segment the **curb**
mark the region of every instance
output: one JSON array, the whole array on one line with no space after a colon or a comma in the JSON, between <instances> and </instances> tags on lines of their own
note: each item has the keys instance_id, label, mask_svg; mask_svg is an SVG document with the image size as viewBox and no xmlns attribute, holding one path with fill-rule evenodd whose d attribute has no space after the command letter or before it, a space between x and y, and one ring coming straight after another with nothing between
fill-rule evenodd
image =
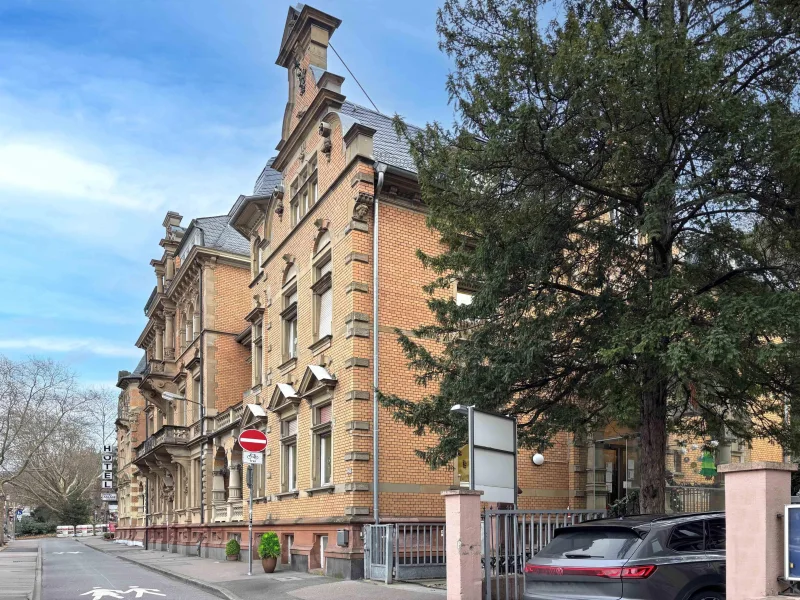
<instances>
[{"instance_id":1,"label":"curb","mask_svg":"<svg viewBox=\"0 0 800 600\"><path fill-rule=\"evenodd\" d=\"M170 571L166 569L137 561L131 558L118 555L115 555L116 558L143 568L207 591L212 593L226 600L243 600L243 599L224 588L211 583L196 579ZM112 554L98 547L81 542L85 546L102 553L110 555ZM32 600L39 600L35 598Z\"/></svg>"},{"instance_id":2,"label":"curb","mask_svg":"<svg viewBox=\"0 0 800 600\"><path fill-rule=\"evenodd\" d=\"M42 582L42 547L41 543L37 545L37 556L34 586L32 592L28 597L32 600L40 600L42 592L41 590Z\"/></svg>"}]
</instances>

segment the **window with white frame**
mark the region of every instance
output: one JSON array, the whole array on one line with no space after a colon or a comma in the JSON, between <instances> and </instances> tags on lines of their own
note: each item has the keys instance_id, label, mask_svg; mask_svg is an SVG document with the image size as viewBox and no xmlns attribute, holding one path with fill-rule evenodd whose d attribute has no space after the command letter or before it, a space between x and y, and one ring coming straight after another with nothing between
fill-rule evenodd
<instances>
[{"instance_id":1,"label":"window with white frame","mask_svg":"<svg viewBox=\"0 0 800 600\"><path fill-rule=\"evenodd\" d=\"M317 202L318 198L317 154L314 154L300 172L297 178L291 187L290 200L291 225L295 226L312 207Z\"/></svg>"},{"instance_id":2,"label":"window with white frame","mask_svg":"<svg viewBox=\"0 0 800 600\"><path fill-rule=\"evenodd\" d=\"M333 299L332 277L331 234L326 230L319 235L315 249L313 263L313 273L314 283L312 287L313 295L313 328L315 341L332 335Z\"/></svg>"},{"instance_id":3,"label":"window with white frame","mask_svg":"<svg viewBox=\"0 0 800 600\"><path fill-rule=\"evenodd\" d=\"M252 325L252 345L253 349L252 353L253 369L253 386L261 384L263 376L263 321L258 321Z\"/></svg>"},{"instance_id":4,"label":"window with white frame","mask_svg":"<svg viewBox=\"0 0 800 600\"><path fill-rule=\"evenodd\" d=\"M322 487L330 484L332 479L332 405L330 402L313 407L313 479L312 483L313 487Z\"/></svg>"},{"instance_id":5,"label":"window with white frame","mask_svg":"<svg viewBox=\"0 0 800 600\"><path fill-rule=\"evenodd\" d=\"M297 324L298 320L297 301L298 297L297 288L297 274L296 267L292 264L287 269L284 279L284 283L282 291L283 305L281 316L283 327L283 362L297 357Z\"/></svg>"},{"instance_id":6,"label":"window with white frame","mask_svg":"<svg viewBox=\"0 0 800 600\"><path fill-rule=\"evenodd\" d=\"M200 403L202 402L201 395L201 383L200 374L199 372L193 377L192 384L192 419L194 423L200 419Z\"/></svg>"},{"instance_id":7,"label":"window with white frame","mask_svg":"<svg viewBox=\"0 0 800 600\"><path fill-rule=\"evenodd\" d=\"M471 305L473 301L474 297L474 292L465 289L459 286L456 292L456 305Z\"/></svg>"},{"instance_id":8,"label":"window with white frame","mask_svg":"<svg viewBox=\"0 0 800 600\"><path fill-rule=\"evenodd\" d=\"M281 421L281 465L282 475L281 480L283 492L291 492L297 490L297 419L296 416Z\"/></svg>"}]
</instances>

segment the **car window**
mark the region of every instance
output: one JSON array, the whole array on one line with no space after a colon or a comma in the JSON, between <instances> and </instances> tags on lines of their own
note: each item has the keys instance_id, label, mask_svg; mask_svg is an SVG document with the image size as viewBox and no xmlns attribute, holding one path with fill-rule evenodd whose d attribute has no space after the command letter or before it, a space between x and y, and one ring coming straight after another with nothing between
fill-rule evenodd
<instances>
[{"instance_id":1,"label":"car window","mask_svg":"<svg viewBox=\"0 0 800 600\"><path fill-rule=\"evenodd\" d=\"M710 551L717 551L725 549L726 531L726 523L724 519L712 519L707 522L707 526L706 549Z\"/></svg>"},{"instance_id":2,"label":"car window","mask_svg":"<svg viewBox=\"0 0 800 600\"><path fill-rule=\"evenodd\" d=\"M622 559L630 556L641 540L634 531L620 528L614 529L601 529L594 526L561 532L536 555L544 558L604 559Z\"/></svg>"},{"instance_id":3,"label":"car window","mask_svg":"<svg viewBox=\"0 0 800 600\"><path fill-rule=\"evenodd\" d=\"M670 538L668 547L677 552L701 552L704 548L704 521L700 520L679 525L674 528Z\"/></svg>"}]
</instances>

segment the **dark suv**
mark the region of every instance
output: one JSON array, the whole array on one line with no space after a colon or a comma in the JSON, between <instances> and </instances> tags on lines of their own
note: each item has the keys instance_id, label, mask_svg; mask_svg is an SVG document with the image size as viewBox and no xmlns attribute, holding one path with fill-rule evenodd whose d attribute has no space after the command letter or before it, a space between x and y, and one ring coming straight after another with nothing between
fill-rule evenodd
<instances>
[{"instance_id":1,"label":"dark suv","mask_svg":"<svg viewBox=\"0 0 800 600\"><path fill-rule=\"evenodd\" d=\"M591 521L555 530L553 540L525 564L525 600L620 600L721 600L725 598L725 513L704 513L677 515L648 515Z\"/></svg>"}]
</instances>

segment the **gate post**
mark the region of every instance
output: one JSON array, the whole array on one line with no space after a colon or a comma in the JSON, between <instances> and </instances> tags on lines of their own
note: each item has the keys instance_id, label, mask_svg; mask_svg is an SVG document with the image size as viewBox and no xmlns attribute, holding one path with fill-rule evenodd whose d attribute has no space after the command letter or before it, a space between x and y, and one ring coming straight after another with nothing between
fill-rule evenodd
<instances>
[{"instance_id":1,"label":"gate post","mask_svg":"<svg viewBox=\"0 0 800 600\"><path fill-rule=\"evenodd\" d=\"M742 600L777 595L779 591L778 578L783 572L783 523L781 519L785 505L791 503L791 473L798 469L796 464L773 462L755 462L751 463L735 463L720 465L719 470L725 476L726 530L726 596L728 600Z\"/></svg>"},{"instance_id":2,"label":"gate post","mask_svg":"<svg viewBox=\"0 0 800 600\"><path fill-rule=\"evenodd\" d=\"M477 490L458 489L441 492L445 500L446 524L446 552L447 600L481 600L482 584L481 553L481 530L480 497L484 492Z\"/></svg>"}]
</instances>

